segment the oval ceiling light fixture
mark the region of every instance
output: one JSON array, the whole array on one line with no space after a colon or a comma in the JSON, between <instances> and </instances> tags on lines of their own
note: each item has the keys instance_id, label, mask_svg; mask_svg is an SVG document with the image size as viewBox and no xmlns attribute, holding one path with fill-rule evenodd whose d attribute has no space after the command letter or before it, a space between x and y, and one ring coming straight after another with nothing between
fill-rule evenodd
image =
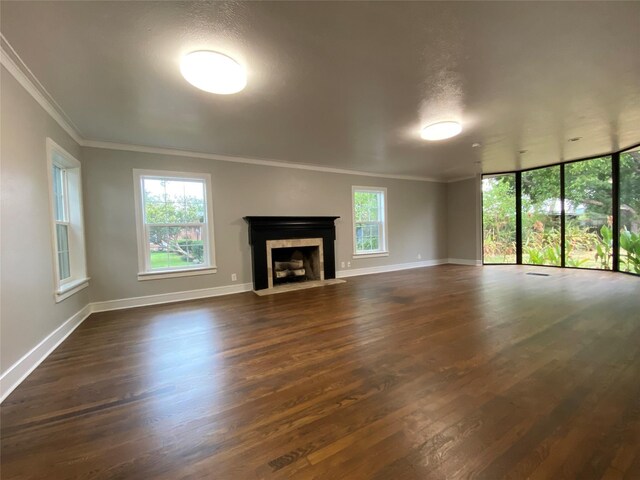
<instances>
[{"instance_id":1,"label":"oval ceiling light fixture","mask_svg":"<svg viewBox=\"0 0 640 480\"><path fill-rule=\"evenodd\" d=\"M432 124L423 128L421 132L421 138L430 141L435 141L447 139L456 136L462 131L462 127L460 123L453 121L445 121Z\"/></svg>"},{"instance_id":2,"label":"oval ceiling light fixture","mask_svg":"<svg viewBox=\"0 0 640 480\"><path fill-rule=\"evenodd\" d=\"M211 93L220 94L231 94L236 93L244 89L247 83L246 74L245 69L237 62L229 56L213 51L209 51L201 50L192 52L184 56L181 61L180 70L184 78L191 84L200 89Z\"/></svg>"}]
</instances>

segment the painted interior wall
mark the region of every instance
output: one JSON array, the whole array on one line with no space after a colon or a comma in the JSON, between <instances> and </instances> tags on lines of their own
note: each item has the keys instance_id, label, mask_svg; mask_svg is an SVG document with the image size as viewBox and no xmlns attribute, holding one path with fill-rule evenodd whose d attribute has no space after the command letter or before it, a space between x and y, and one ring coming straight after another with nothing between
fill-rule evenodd
<instances>
[{"instance_id":1,"label":"painted interior wall","mask_svg":"<svg viewBox=\"0 0 640 480\"><path fill-rule=\"evenodd\" d=\"M447 184L447 232L448 258L473 262L481 260L481 205L480 176Z\"/></svg>"},{"instance_id":2,"label":"painted interior wall","mask_svg":"<svg viewBox=\"0 0 640 480\"><path fill-rule=\"evenodd\" d=\"M54 269L50 220L49 192L46 156L46 138L50 137L80 161L80 147L50 116L3 66L0 73L1 90L0 113L0 160L1 164L0 187L0 299L0 369L2 373L90 301L91 286L56 305L54 297Z\"/></svg>"},{"instance_id":3,"label":"painted interior wall","mask_svg":"<svg viewBox=\"0 0 640 480\"><path fill-rule=\"evenodd\" d=\"M248 242L248 229L243 217L250 215L336 215L342 217L336 222L337 238L336 243L337 269L341 271L340 262L351 262L351 269L417 262L419 253L422 261L447 259L447 185L442 183L402 180L330 173L193 158L94 148L82 148L85 201L86 231L94 301L103 301L245 283L251 283L250 248ZM216 274L177 278L139 281L137 277L138 269L133 183L133 168L211 173L212 183L216 254L218 270ZM389 257L353 259L351 185L387 187ZM231 273L238 274L238 282L231 282Z\"/></svg>"}]
</instances>

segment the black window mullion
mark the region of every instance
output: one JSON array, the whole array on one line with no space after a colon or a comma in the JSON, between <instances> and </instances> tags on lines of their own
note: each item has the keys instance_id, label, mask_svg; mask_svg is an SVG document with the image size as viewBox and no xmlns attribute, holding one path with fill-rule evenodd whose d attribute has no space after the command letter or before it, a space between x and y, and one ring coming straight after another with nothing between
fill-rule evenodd
<instances>
[{"instance_id":1,"label":"black window mullion","mask_svg":"<svg viewBox=\"0 0 640 480\"><path fill-rule=\"evenodd\" d=\"M612 156L612 217L612 271L619 271L619 245L620 229L619 225L620 207L620 154L615 152Z\"/></svg>"}]
</instances>

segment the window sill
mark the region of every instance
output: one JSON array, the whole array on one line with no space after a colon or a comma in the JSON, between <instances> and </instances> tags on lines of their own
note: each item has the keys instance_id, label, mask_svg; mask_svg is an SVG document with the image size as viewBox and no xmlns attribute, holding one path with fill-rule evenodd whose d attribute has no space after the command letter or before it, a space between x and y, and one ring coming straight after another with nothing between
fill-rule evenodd
<instances>
[{"instance_id":1,"label":"window sill","mask_svg":"<svg viewBox=\"0 0 640 480\"><path fill-rule=\"evenodd\" d=\"M353 259L368 258L384 257L388 257L390 252L386 251L380 251L382 252L362 253L354 253L353 255Z\"/></svg>"},{"instance_id":2,"label":"window sill","mask_svg":"<svg viewBox=\"0 0 640 480\"><path fill-rule=\"evenodd\" d=\"M217 272L217 267L213 266L207 267L179 270L165 270L150 272L138 272L138 280L142 281L164 279L191 276L214 274Z\"/></svg>"},{"instance_id":3,"label":"window sill","mask_svg":"<svg viewBox=\"0 0 640 480\"><path fill-rule=\"evenodd\" d=\"M55 292L55 298L56 304L60 302L80 291L88 286L90 278L86 277L63 285Z\"/></svg>"}]
</instances>

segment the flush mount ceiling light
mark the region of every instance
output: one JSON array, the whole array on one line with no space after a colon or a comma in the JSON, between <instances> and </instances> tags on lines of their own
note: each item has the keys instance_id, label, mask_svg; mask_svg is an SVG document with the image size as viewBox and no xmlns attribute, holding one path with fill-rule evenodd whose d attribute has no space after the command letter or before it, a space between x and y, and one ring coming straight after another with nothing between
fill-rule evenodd
<instances>
[{"instance_id":1,"label":"flush mount ceiling light","mask_svg":"<svg viewBox=\"0 0 640 480\"><path fill-rule=\"evenodd\" d=\"M440 122L424 127L421 132L421 137L426 140L433 141L448 139L457 135L463 130L460 123L453 121L443 121L445 122Z\"/></svg>"},{"instance_id":2,"label":"flush mount ceiling light","mask_svg":"<svg viewBox=\"0 0 640 480\"><path fill-rule=\"evenodd\" d=\"M184 78L191 84L200 89L211 93L222 94L232 94L241 91L247 84L246 73L243 67L233 59L223 54L212 51L194 51L184 56L181 62L180 70Z\"/></svg>"}]
</instances>

